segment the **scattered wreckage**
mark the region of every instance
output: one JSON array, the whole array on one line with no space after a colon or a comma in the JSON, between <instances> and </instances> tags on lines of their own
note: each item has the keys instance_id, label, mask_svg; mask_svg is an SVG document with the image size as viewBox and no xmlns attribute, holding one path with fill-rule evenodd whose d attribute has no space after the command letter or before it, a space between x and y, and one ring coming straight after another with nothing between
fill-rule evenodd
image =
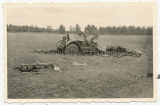
<instances>
[{"instance_id":1,"label":"scattered wreckage","mask_svg":"<svg viewBox=\"0 0 160 105\"><path fill-rule=\"evenodd\" d=\"M52 54L50 55L57 54L61 55L64 54L69 54L67 53L74 54L83 54L81 55L87 54L96 55L109 56L113 55L112 56L120 57L125 56L130 56L139 57L143 54L141 52L137 50L133 51L129 51L129 49L121 47L122 46L108 46L105 48L105 52L103 49L103 51L99 48L97 43L99 35L95 35L92 37L88 37L87 35L80 31L80 33L76 35L70 35L68 34L62 38L64 39L62 40L57 41L56 45L57 49L45 50L47 49L37 49L30 51L32 52L42 54ZM56 66L52 63L35 63L31 64L21 64L21 65L14 68L15 69L17 69L23 72L36 72L41 69L50 69L61 72L60 71L60 68ZM88 64L84 63L73 62L73 65L86 65Z\"/></svg>"},{"instance_id":2,"label":"scattered wreckage","mask_svg":"<svg viewBox=\"0 0 160 105\"><path fill-rule=\"evenodd\" d=\"M114 56L118 57L129 56L139 57L143 54L138 50L132 51L124 50L120 50L118 49L123 49L123 47L116 47L118 46L114 47L111 49L109 47L109 51L107 47L106 51L91 51L80 53L77 54L82 55L98 55L107 56L105 57L110 56ZM60 51L54 50L39 49L34 49L36 50L30 51L32 52L40 54L44 54L55 55L65 55L65 53ZM71 55L75 53L70 53Z\"/></svg>"},{"instance_id":3,"label":"scattered wreckage","mask_svg":"<svg viewBox=\"0 0 160 105\"><path fill-rule=\"evenodd\" d=\"M103 51L99 48L97 43L99 35L95 35L92 37L88 37L87 35L80 31L80 32L81 33L72 35L67 34L66 36L63 36L63 40L58 40L56 44L56 49L47 50L45 49L36 49L30 52L33 52L41 54L61 55L64 54L83 54L81 55L88 54L97 55L110 56L110 55L118 57L126 56L130 56L139 57L143 54L138 50L133 51L129 51L129 49L121 47L122 46L107 46L105 51Z\"/></svg>"},{"instance_id":4,"label":"scattered wreckage","mask_svg":"<svg viewBox=\"0 0 160 105\"><path fill-rule=\"evenodd\" d=\"M70 53L71 54L77 54L75 53L82 54L91 54L96 55L94 54L103 55L118 55L118 57L123 56L128 56L126 55L131 56L140 57L142 53L141 52L137 50L133 51L130 51L126 48L124 48L120 46L110 46L106 47L106 50L104 51L101 50L101 48L99 48L97 43L98 41L99 35L97 34L92 37L90 37L82 32L81 33L81 30L79 34L71 35L67 34L67 36L65 36L64 35L63 40L61 40L57 41L56 45L57 49L57 51L60 51L65 53L66 54Z\"/></svg>"},{"instance_id":5,"label":"scattered wreckage","mask_svg":"<svg viewBox=\"0 0 160 105\"><path fill-rule=\"evenodd\" d=\"M95 35L92 37L87 36L87 35L80 31L80 33L78 34L72 35L66 34L68 35L63 36L63 40L58 40L56 44L56 49L47 50L45 49L36 49L30 52L33 52L41 54L61 55L66 54L77 54L81 55L88 54L96 55L109 56L117 56L115 57L129 56L140 57L142 54L139 50L131 51L129 49L121 47L122 46L107 46L105 51L103 51L99 48L97 43L99 35Z\"/></svg>"},{"instance_id":6,"label":"scattered wreckage","mask_svg":"<svg viewBox=\"0 0 160 105\"><path fill-rule=\"evenodd\" d=\"M83 54L81 55L88 54L93 55L112 56L120 57L125 56L130 56L139 57L143 54L141 52L137 50L133 51L129 51L129 49L121 47L122 46L108 46L105 48L105 52L103 49L103 51L99 48L97 43L99 35L95 35L92 37L87 37L89 36L80 31L80 33L75 35L71 35L67 34L66 36L63 36L63 39L57 41L56 46L58 48L49 50L43 49L37 49L30 51L34 53L45 54L49 54L53 55L53 54L57 55L68 54ZM17 69L23 72L36 72L41 69L51 69L57 71L61 71L59 67L58 67L52 63L34 63L32 64L21 64L21 65L14 68L15 69ZM73 65L82 65L84 66L88 64L86 62L84 63L73 62Z\"/></svg>"}]
</instances>

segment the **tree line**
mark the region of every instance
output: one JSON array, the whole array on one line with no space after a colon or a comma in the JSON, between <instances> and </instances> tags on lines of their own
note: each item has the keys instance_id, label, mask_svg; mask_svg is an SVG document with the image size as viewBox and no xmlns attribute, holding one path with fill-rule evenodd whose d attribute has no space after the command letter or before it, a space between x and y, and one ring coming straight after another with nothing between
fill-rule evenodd
<instances>
[{"instance_id":1,"label":"tree line","mask_svg":"<svg viewBox=\"0 0 160 105\"><path fill-rule=\"evenodd\" d=\"M94 34L107 35L153 35L153 27L143 27L137 26L139 27L131 26L127 26L129 27L123 26L117 26L119 27L113 26L101 27L97 28L96 26L92 25L87 25L85 28L84 32L87 32L88 30L89 34L93 34L94 36Z\"/></svg>"},{"instance_id":2,"label":"tree line","mask_svg":"<svg viewBox=\"0 0 160 105\"><path fill-rule=\"evenodd\" d=\"M92 35L98 34L103 35L153 35L153 27L147 26L149 27L141 27L139 26L137 27L133 25L134 26L117 26L119 27L114 26L100 27L98 28L94 25L88 25L85 27L83 32L88 33ZM53 29L51 25L50 27L49 24L45 29L44 27L42 28L35 26L32 25L28 26L29 25L18 26L10 24L8 25L7 26L7 31L10 32L40 32L57 33L63 34L68 33L73 33L75 34L80 32L78 31L82 31L79 25L77 23L75 26L71 26L69 27L69 31L66 31L66 29L64 25L60 25L58 29Z\"/></svg>"},{"instance_id":3,"label":"tree line","mask_svg":"<svg viewBox=\"0 0 160 105\"><path fill-rule=\"evenodd\" d=\"M48 25L46 28L42 27L44 28L37 27L37 24L36 26L30 25L31 26L26 25L20 26L10 24L8 25L7 23L7 32L51 32L55 31L51 28L53 27Z\"/></svg>"}]
</instances>

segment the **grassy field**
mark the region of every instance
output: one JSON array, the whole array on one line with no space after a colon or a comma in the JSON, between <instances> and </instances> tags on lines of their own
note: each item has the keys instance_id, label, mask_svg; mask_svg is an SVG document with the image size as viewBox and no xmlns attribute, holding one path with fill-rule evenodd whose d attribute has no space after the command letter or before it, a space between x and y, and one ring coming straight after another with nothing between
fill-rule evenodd
<instances>
[{"instance_id":1,"label":"grassy field","mask_svg":"<svg viewBox=\"0 0 160 105\"><path fill-rule=\"evenodd\" d=\"M144 78L138 79L136 78L145 75L153 70L153 59L152 40L152 36L136 36L132 35L128 36L116 35L108 35L100 36L99 41L100 47L104 45L119 45L134 50L139 49L142 53L142 57L135 57L127 56L119 58L111 56L109 57L95 56L88 55L88 56L54 55L46 55L42 54L30 53L30 50L39 49L55 49L55 44L57 40L62 38L62 35L49 34L27 33L7 33L7 47L8 73L8 98L11 99L36 99L43 98L41 99L58 98L147 98L145 97L152 98L153 96L153 78ZM38 73L33 72L23 73L17 70L13 70L14 67L19 65L23 63L28 64L34 63L37 62L52 62L56 65L59 66L62 72L58 72L51 69L49 70L42 70ZM72 64L73 61L81 63L85 62L88 64L85 66L77 66Z\"/></svg>"}]
</instances>

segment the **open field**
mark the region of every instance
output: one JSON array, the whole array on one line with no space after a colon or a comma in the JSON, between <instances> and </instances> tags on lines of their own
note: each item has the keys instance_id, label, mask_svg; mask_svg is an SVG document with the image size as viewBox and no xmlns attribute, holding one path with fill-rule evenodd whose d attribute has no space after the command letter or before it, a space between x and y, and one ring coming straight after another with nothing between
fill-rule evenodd
<instances>
[{"instance_id":1,"label":"open field","mask_svg":"<svg viewBox=\"0 0 160 105\"><path fill-rule=\"evenodd\" d=\"M7 76L8 80L8 98L11 99L29 99L33 98L37 99L46 98L46 99L51 98L147 98L145 97L152 98L153 96L153 78L143 78L137 79L139 76L148 74L146 72L152 72L153 68L153 57L152 36L137 36L131 35L127 36L117 35L108 35L100 36L99 41L99 45L101 46L105 44L110 45L119 45L134 50L139 49L142 53L142 57L135 57L127 56L119 58L111 56L109 57L95 56L87 55L89 56L53 55L46 55L42 54L30 53L30 50L39 49L55 49L55 44L57 40L62 38L62 35L47 34L29 33L7 33L7 48L8 72ZM13 70L14 67L19 65L23 63L28 64L34 63L36 62L52 62L56 65L59 66L62 72L58 72L51 70L42 70L38 73L33 72L23 73L17 70ZM72 65L72 61L79 62L85 62L88 64L85 66L80 66Z\"/></svg>"}]
</instances>

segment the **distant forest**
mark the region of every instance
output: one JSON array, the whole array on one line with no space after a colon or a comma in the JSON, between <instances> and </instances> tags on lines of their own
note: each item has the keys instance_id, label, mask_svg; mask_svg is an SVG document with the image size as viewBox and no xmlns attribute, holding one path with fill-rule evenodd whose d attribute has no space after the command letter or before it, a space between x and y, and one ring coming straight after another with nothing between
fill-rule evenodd
<instances>
[{"instance_id":1,"label":"distant forest","mask_svg":"<svg viewBox=\"0 0 160 105\"><path fill-rule=\"evenodd\" d=\"M87 25L84 30L83 32L87 32L92 35L98 34L103 35L153 35L153 27L141 27L137 26L139 27L133 26L117 26L119 27L114 26L100 27L98 28L94 25ZM30 25L29 26L27 25L19 26L10 24L8 25L7 23L7 32L39 32L56 33L62 34L69 33L78 33L81 29L79 25L77 23L76 26L70 26L69 29L71 30L67 31L66 30L66 29L64 25L60 25L58 29L53 29L51 25L50 27L49 24L45 29L44 27L42 28L36 26Z\"/></svg>"}]
</instances>

